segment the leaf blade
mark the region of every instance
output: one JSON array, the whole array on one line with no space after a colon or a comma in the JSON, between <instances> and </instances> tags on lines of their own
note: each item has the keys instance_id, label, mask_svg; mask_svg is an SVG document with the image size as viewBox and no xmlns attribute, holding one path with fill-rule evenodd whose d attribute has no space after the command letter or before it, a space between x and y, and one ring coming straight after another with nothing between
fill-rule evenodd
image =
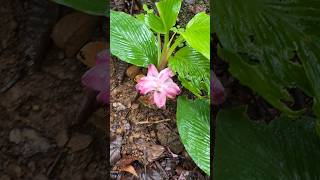
<instances>
[{"instance_id":1,"label":"leaf blade","mask_svg":"<svg viewBox=\"0 0 320 180\"><path fill-rule=\"evenodd\" d=\"M244 106L243 107L220 111L217 117L217 122L215 152L215 179L219 180L228 178L232 179L247 180L253 180L257 179L266 180L276 180L280 179L285 180L298 179L315 180L320 178L317 168L320 163L313 160L320 158L320 153L318 150L320 147L320 140L316 134L315 129L315 120L304 117L300 119L291 119L283 115L268 125L264 123L260 124L250 121L246 115Z\"/></svg>"},{"instance_id":2,"label":"leaf blade","mask_svg":"<svg viewBox=\"0 0 320 180\"><path fill-rule=\"evenodd\" d=\"M207 59L210 59L210 16L203 12L197 14L191 19L187 25L185 32L180 32L180 33L188 43L188 44L199 52L203 54Z\"/></svg>"},{"instance_id":3,"label":"leaf blade","mask_svg":"<svg viewBox=\"0 0 320 180\"><path fill-rule=\"evenodd\" d=\"M168 31L175 25L177 17L179 13L182 1L183 0L163 0L155 4L158 10L159 14L163 24L166 29L166 32L170 32Z\"/></svg>"},{"instance_id":4,"label":"leaf blade","mask_svg":"<svg viewBox=\"0 0 320 180\"><path fill-rule=\"evenodd\" d=\"M177 124L179 133L182 141L187 151L197 165L206 173L210 176L210 106L208 102L204 100L199 100L192 101L180 96L178 99L177 115Z\"/></svg>"},{"instance_id":5,"label":"leaf blade","mask_svg":"<svg viewBox=\"0 0 320 180\"><path fill-rule=\"evenodd\" d=\"M155 36L153 34L145 24L139 20L125 13L121 12L111 11L110 26L110 49L112 54L116 56L120 59L129 63L142 67L146 67L150 64L157 64L157 44Z\"/></svg>"},{"instance_id":6,"label":"leaf blade","mask_svg":"<svg viewBox=\"0 0 320 180\"><path fill-rule=\"evenodd\" d=\"M174 57L170 57L168 65L174 72L178 73L179 77L183 79L183 85L197 96L200 96L201 91L210 92L210 64L209 60L192 48L190 47L184 47L177 52ZM204 89L201 85L203 83L207 86Z\"/></svg>"},{"instance_id":7,"label":"leaf blade","mask_svg":"<svg viewBox=\"0 0 320 180\"><path fill-rule=\"evenodd\" d=\"M94 15L103 16L109 17L109 2L105 0L52 0L55 2L75 9L86 13Z\"/></svg>"}]
</instances>

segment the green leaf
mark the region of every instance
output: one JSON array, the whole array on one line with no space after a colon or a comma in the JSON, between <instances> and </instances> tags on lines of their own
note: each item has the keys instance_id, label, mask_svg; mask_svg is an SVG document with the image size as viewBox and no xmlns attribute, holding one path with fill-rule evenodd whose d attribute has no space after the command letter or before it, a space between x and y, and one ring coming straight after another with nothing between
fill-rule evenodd
<instances>
[{"instance_id":1,"label":"green leaf","mask_svg":"<svg viewBox=\"0 0 320 180\"><path fill-rule=\"evenodd\" d=\"M166 34L167 33L165 28L160 17L157 16L152 13L148 13L150 14L145 15L145 23L154 31L158 33Z\"/></svg>"},{"instance_id":2,"label":"green leaf","mask_svg":"<svg viewBox=\"0 0 320 180\"><path fill-rule=\"evenodd\" d=\"M107 0L52 0L55 2L72 8L86 13L94 15L103 16L109 17L109 1Z\"/></svg>"},{"instance_id":3,"label":"green leaf","mask_svg":"<svg viewBox=\"0 0 320 180\"><path fill-rule=\"evenodd\" d=\"M156 6L157 8L161 19L167 33L176 23L176 20L178 16L180 9L182 0L161 0L160 2L156 3Z\"/></svg>"},{"instance_id":4,"label":"green leaf","mask_svg":"<svg viewBox=\"0 0 320 180\"><path fill-rule=\"evenodd\" d=\"M300 119L293 119L283 116L273 121L269 125L262 123L251 122L245 114L245 108L242 107L229 110L220 111L217 116L215 154L214 165L215 163L214 178L216 180L232 179L243 180L291 180L295 179L308 180L316 180L320 179L319 166L320 168L320 150L320 140L315 131L315 120L304 117Z\"/></svg>"},{"instance_id":5,"label":"green leaf","mask_svg":"<svg viewBox=\"0 0 320 180\"><path fill-rule=\"evenodd\" d=\"M140 21L144 23L145 21L145 14L142 13L140 14L135 15L136 18Z\"/></svg>"},{"instance_id":6,"label":"green leaf","mask_svg":"<svg viewBox=\"0 0 320 180\"><path fill-rule=\"evenodd\" d=\"M213 11L214 15L213 27L218 36L223 48L227 49L243 56L242 60L249 64L255 64L258 68L265 79L269 79L283 88L300 88L308 95L314 97L314 110L318 117L320 117L320 44L320 34L318 30L320 27L320 2L312 0L286 0L282 1L274 0L250 0L246 1L236 0L216 0ZM300 62L293 58L299 56ZM266 92L266 96L272 96ZM246 72L246 69L241 70Z\"/></svg>"},{"instance_id":7,"label":"green leaf","mask_svg":"<svg viewBox=\"0 0 320 180\"><path fill-rule=\"evenodd\" d=\"M168 65L174 72L178 73L179 77L179 78L182 82L182 85L193 93L197 96L201 96L201 91L210 92L210 61L191 47L184 47L177 52L174 57L170 57ZM202 85L205 84L205 86Z\"/></svg>"},{"instance_id":8,"label":"green leaf","mask_svg":"<svg viewBox=\"0 0 320 180\"><path fill-rule=\"evenodd\" d=\"M120 59L129 63L139 66L146 67L150 64L157 64L157 45L156 38L147 26L142 22L132 16L122 12L111 11L110 24L110 49L112 54L116 56Z\"/></svg>"},{"instance_id":9,"label":"green leaf","mask_svg":"<svg viewBox=\"0 0 320 180\"><path fill-rule=\"evenodd\" d=\"M210 106L208 101L197 99L199 100L192 101L180 96L178 99L177 112L176 117L177 115L177 123L178 129L182 142L184 145L186 150L193 160L198 166L202 170L210 176Z\"/></svg>"},{"instance_id":10,"label":"green leaf","mask_svg":"<svg viewBox=\"0 0 320 180\"><path fill-rule=\"evenodd\" d=\"M263 97L272 105L280 110L289 114L293 116L301 115L302 111L294 111L289 108L284 102L292 102L293 100L287 90L282 86L273 81L274 80L270 78L266 78L265 74L263 74L263 71L260 66L255 65L251 65L245 62L242 57L237 54L232 52L225 49L219 48L218 51L219 56L223 57L224 59L228 61L230 66L229 70L235 77L239 79L242 84L250 87L254 89L257 93Z\"/></svg>"},{"instance_id":11,"label":"green leaf","mask_svg":"<svg viewBox=\"0 0 320 180\"><path fill-rule=\"evenodd\" d=\"M183 33L182 30L180 33L188 43L188 44L199 52L203 54L206 58L210 59L210 16L206 14L203 12L196 14L190 21L187 25L186 29Z\"/></svg>"}]
</instances>

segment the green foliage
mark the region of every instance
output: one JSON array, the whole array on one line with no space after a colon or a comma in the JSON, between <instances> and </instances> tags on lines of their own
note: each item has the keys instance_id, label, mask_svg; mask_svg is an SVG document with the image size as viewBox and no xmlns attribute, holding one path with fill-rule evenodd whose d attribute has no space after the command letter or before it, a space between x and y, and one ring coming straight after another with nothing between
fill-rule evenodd
<instances>
[{"instance_id":1,"label":"green foliage","mask_svg":"<svg viewBox=\"0 0 320 180\"><path fill-rule=\"evenodd\" d=\"M168 66L179 75L179 80L181 80L183 86L185 87L198 97L200 97L202 93L201 91L210 92L210 60L205 57L192 48L190 47L184 47L177 52L174 57L170 57Z\"/></svg>"},{"instance_id":2,"label":"green foliage","mask_svg":"<svg viewBox=\"0 0 320 180\"><path fill-rule=\"evenodd\" d=\"M55 2L75 9L86 13L94 15L103 16L109 17L109 1L107 0L52 0Z\"/></svg>"},{"instance_id":3,"label":"green foliage","mask_svg":"<svg viewBox=\"0 0 320 180\"><path fill-rule=\"evenodd\" d=\"M112 54L116 56L120 59L127 62L138 66L147 67L148 64L157 64L157 44L155 36L153 34L145 24L139 20L123 12L111 11L110 24L110 49Z\"/></svg>"},{"instance_id":4,"label":"green foliage","mask_svg":"<svg viewBox=\"0 0 320 180\"><path fill-rule=\"evenodd\" d=\"M291 180L295 179L312 180L316 180L320 179L319 169L320 165L320 150L320 140L315 131L315 120L305 117L298 119L293 119L283 116L273 121L269 125L252 122L245 114L245 108L241 107L230 110L226 110L220 111L217 117L215 153L215 158L214 162L215 166L214 180L234 179L241 180Z\"/></svg>"},{"instance_id":5,"label":"green foliage","mask_svg":"<svg viewBox=\"0 0 320 180\"><path fill-rule=\"evenodd\" d=\"M284 103L278 102L274 99L289 100L293 99L288 94L287 89L297 87L301 89L307 94L314 98L314 112L320 118L320 35L320 1L308 0L286 0L282 1L274 0L249 0L245 1L237 0L216 0L213 11L214 12L214 30L218 35L224 49L230 52L224 54L226 60L230 63L230 67L237 78L244 84L255 90L274 106L285 112L290 113ZM256 85L253 83L247 83L256 76L263 80ZM270 91L261 90L263 88L268 89L268 86L276 87L276 91ZM245 75L249 71L251 75ZM277 96L275 92L281 92ZM295 57L299 58L300 62ZM240 63L235 61L241 61Z\"/></svg>"},{"instance_id":6,"label":"green foliage","mask_svg":"<svg viewBox=\"0 0 320 180\"><path fill-rule=\"evenodd\" d=\"M242 84L246 85L253 88L256 92L263 96L270 104L284 112L292 116L301 115L302 111L294 111L287 107L287 105L283 102L292 102L293 100L289 93L279 84L272 79L266 77L263 73L262 67L257 65L251 65L245 62L241 56L225 49L219 48L219 55L224 58L228 60L230 66L229 70L233 75L235 77L241 80Z\"/></svg>"},{"instance_id":7,"label":"green foliage","mask_svg":"<svg viewBox=\"0 0 320 180\"><path fill-rule=\"evenodd\" d=\"M154 31L160 33L165 34L167 33L166 28L162 22L162 21L159 16L157 16L152 13L149 13L145 15L145 21L148 26Z\"/></svg>"},{"instance_id":8,"label":"green foliage","mask_svg":"<svg viewBox=\"0 0 320 180\"><path fill-rule=\"evenodd\" d=\"M208 101L197 99L199 100L192 101L180 96L178 99L177 112L177 124L179 133L182 141L188 153L197 165L205 172L210 176L210 106Z\"/></svg>"},{"instance_id":9,"label":"green foliage","mask_svg":"<svg viewBox=\"0 0 320 180\"><path fill-rule=\"evenodd\" d=\"M163 0L157 3L156 2L156 6L158 10L158 11L166 32L170 32L168 31L176 24L176 20L178 16L180 9L182 0Z\"/></svg>"},{"instance_id":10,"label":"green foliage","mask_svg":"<svg viewBox=\"0 0 320 180\"><path fill-rule=\"evenodd\" d=\"M185 31L180 33L188 43L188 44L199 52L203 54L207 59L210 59L210 16L206 14L205 15L205 11L200 13L196 14L188 23Z\"/></svg>"}]
</instances>

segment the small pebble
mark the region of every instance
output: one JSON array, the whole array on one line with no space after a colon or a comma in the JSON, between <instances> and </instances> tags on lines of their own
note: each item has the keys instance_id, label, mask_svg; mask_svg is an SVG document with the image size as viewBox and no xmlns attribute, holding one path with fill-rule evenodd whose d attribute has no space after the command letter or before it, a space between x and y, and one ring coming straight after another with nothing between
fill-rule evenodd
<instances>
[{"instance_id":1,"label":"small pebble","mask_svg":"<svg viewBox=\"0 0 320 180\"><path fill-rule=\"evenodd\" d=\"M135 79L135 78L140 72L140 68L136 66L133 65L131 66L126 70L126 74L129 78L134 79Z\"/></svg>"},{"instance_id":2,"label":"small pebble","mask_svg":"<svg viewBox=\"0 0 320 180\"><path fill-rule=\"evenodd\" d=\"M33 105L32 107L32 111L35 111L36 112L40 111L40 106L38 105Z\"/></svg>"}]
</instances>

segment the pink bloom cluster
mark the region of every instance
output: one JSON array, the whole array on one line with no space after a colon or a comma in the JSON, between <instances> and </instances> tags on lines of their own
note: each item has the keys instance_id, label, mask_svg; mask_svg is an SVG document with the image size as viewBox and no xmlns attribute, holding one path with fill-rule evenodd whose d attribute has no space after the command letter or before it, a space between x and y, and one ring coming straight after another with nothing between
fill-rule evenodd
<instances>
[{"instance_id":1,"label":"pink bloom cluster","mask_svg":"<svg viewBox=\"0 0 320 180\"><path fill-rule=\"evenodd\" d=\"M173 72L168 68L167 68L163 70L159 73L155 66L151 63L148 67L148 71L147 76L142 77L138 82L136 86L136 88L141 94L145 95L149 93L153 93L153 102L160 108L164 107L166 102L166 98L174 98L180 93L180 89L177 85L177 84L170 78L174 76Z\"/></svg>"},{"instance_id":2,"label":"pink bloom cluster","mask_svg":"<svg viewBox=\"0 0 320 180\"><path fill-rule=\"evenodd\" d=\"M87 71L82 77L82 84L86 86L87 87L99 92L97 96L97 101L103 104L104 105L108 104L109 100L109 52L107 49L97 54L96 59L96 65Z\"/></svg>"}]
</instances>

